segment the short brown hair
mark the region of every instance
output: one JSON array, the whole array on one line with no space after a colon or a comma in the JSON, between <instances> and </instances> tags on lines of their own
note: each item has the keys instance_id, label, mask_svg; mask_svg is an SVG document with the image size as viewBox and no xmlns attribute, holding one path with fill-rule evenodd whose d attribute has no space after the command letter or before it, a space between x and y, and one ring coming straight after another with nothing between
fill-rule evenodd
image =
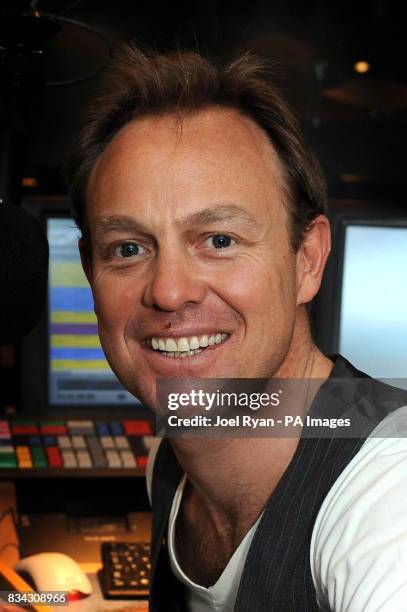
<instances>
[{"instance_id":1,"label":"short brown hair","mask_svg":"<svg viewBox=\"0 0 407 612\"><path fill-rule=\"evenodd\" d=\"M89 177L98 158L120 129L135 118L156 115L174 114L181 118L187 114L214 106L235 109L250 118L266 132L279 157L285 172L288 191L288 206L291 222L291 239L294 250L298 249L303 239L305 231L316 216L326 212L326 194L325 183L318 163L312 152L305 146L298 121L277 89L269 80L267 64L250 54L246 54L225 65L218 65L194 52L181 52L161 53L143 52L131 45L123 45L117 52L108 72L107 79L103 92L94 102L90 110L89 123L83 131L67 167L67 176L74 218L85 240L89 240L86 218L86 194Z\"/></svg>"}]
</instances>

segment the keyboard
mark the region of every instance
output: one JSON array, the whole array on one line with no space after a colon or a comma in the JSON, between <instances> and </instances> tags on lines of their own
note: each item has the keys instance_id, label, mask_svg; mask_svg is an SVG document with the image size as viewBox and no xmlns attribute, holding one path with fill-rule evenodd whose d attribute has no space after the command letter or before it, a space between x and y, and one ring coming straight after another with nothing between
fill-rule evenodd
<instances>
[{"instance_id":1,"label":"keyboard","mask_svg":"<svg viewBox=\"0 0 407 612\"><path fill-rule=\"evenodd\" d=\"M51 470L72 470L76 471L87 470L144 470L146 466L148 451L153 439L151 423L147 420L95 421L87 419L55 420L20 420L0 420L0 477L7 470L13 469L27 473L34 470L36 474Z\"/></svg>"},{"instance_id":2,"label":"keyboard","mask_svg":"<svg viewBox=\"0 0 407 612\"><path fill-rule=\"evenodd\" d=\"M104 597L108 599L119 599L148 598L151 574L150 544L146 542L107 542L102 544L101 552L103 565L100 576L101 580L101 586Z\"/></svg>"}]
</instances>

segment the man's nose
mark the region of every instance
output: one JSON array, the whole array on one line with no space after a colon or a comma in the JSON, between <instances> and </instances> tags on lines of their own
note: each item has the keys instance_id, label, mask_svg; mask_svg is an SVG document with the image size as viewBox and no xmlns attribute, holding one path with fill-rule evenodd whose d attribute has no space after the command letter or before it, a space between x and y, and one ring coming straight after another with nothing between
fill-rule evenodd
<instances>
[{"instance_id":1,"label":"man's nose","mask_svg":"<svg viewBox=\"0 0 407 612\"><path fill-rule=\"evenodd\" d=\"M184 258L162 253L154 263L154 267L151 278L146 287L143 297L143 304L148 307L154 307L164 311L176 311L183 308L186 304L198 303L202 302L206 292L205 283L200 279L195 266L188 258Z\"/></svg>"}]
</instances>

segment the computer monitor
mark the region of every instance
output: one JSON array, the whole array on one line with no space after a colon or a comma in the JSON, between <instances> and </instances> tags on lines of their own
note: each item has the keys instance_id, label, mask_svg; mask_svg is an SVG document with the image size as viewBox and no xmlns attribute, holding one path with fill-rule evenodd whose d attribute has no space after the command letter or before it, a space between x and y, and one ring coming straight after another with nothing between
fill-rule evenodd
<instances>
[{"instance_id":1,"label":"computer monitor","mask_svg":"<svg viewBox=\"0 0 407 612\"><path fill-rule=\"evenodd\" d=\"M21 410L32 412L56 412L60 409L88 410L104 408L109 409L128 409L141 408L141 402L125 389L112 371L104 355L99 340L92 293L82 269L77 245L79 233L71 216L66 198L34 198L25 202L25 207L39 218L46 231L50 250L47 305L42 319L37 327L22 343L20 348L21 392Z\"/></svg>"},{"instance_id":2,"label":"computer monitor","mask_svg":"<svg viewBox=\"0 0 407 612\"><path fill-rule=\"evenodd\" d=\"M333 233L333 249L319 296L315 301L313 313L316 338L324 353L340 353L361 370L377 378L406 379L405 385L399 380L397 386L407 386L407 210L395 204L360 202L332 202L330 215Z\"/></svg>"}]
</instances>

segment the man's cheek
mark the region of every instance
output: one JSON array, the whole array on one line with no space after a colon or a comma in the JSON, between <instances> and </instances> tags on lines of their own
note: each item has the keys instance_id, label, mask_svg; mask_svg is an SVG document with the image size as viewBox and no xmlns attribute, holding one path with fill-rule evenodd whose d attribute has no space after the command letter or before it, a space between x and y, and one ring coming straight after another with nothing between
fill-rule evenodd
<instances>
[{"instance_id":1,"label":"man's cheek","mask_svg":"<svg viewBox=\"0 0 407 612\"><path fill-rule=\"evenodd\" d=\"M262 284L256 277L256 271L252 268L248 270L244 267L231 269L230 268L216 276L216 282L212 283L212 287L216 287L215 292L222 297L225 301L236 305L254 302L257 296L252 293L258 291ZM219 279L222 279L222 283L219 285Z\"/></svg>"}]
</instances>

